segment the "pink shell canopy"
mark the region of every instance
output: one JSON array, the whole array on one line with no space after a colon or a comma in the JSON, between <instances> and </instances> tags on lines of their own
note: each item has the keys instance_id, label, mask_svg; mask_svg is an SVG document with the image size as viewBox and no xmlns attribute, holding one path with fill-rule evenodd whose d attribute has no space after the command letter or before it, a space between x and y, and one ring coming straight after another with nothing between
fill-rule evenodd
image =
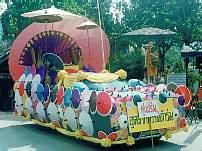
<instances>
[{"instance_id":1,"label":"pink shell canopy","mask_svg":"<svg viewBox=\"0 0 202 151\"><path fill-rule=\"evenodd\" d=\"M82 23L85 22L85 18L79 17L80 18L70 19L64 17L62 21L54 23L33 23L23 30L18 36L14 42L10 51L9 60L9 67L10 73L12 77L14 80L18 80L20 76L21 76L25 69L25 66L21 65L19 65L19 61L24 48L25 48L28 42L34 37L40 33L44 31L52 30L64 33L71 37L77 44L81 49L82 56L84 64L89 66L97 72L99 72L103 70L104 69L109 57L110 53L110 48L109 41L106 35L102 29L103 48L104 50L103 52L102 49L101 35L100 28L88 29L88 35L86 30L80 30L76 28ZM88 37L89 38L90 54L91 54L89 57ZM104 61L103 58L103 53L104 51Z\"/></svg>"}]
</instances>

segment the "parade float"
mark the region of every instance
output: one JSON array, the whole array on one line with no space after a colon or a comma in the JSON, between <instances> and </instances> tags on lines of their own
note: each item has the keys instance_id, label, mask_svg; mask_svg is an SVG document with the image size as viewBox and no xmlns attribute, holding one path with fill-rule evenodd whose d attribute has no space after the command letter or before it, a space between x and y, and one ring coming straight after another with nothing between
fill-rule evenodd
<instances>
[{"instance_id":1,"label":"parade float","mask_svg":"<svg viewBox=\"0 0 202 151\"><path fill-rule=\"evenodd\" d=\"M156 85L150 83L146 84L139 80L133 79L126 81L127 74L122 68L113 74L104 69L109 57L109 42L104 32L98 27L88 31L88 39L85 31L75 28L87 20L81 17L75 16L71 20L65 18L61 21L51 24L34 23L29 26L16 38L11 49L9 57L9 69L15 83L14 87L15 95L15 111L16 115L25 117L25 119L34 121L36 124L54 129L63 134L87 141L100 144L104 147L109 147L114 144L122 144L133 145L136 140L151 138L158 139L164 135L167 139L171 138L173 133L179 130L187 129L187 121L185 117L185 111L184 107L189 104L191 97L189 89L184 86L177 86L172 83L165 85L164 84ZM102 36L102 45L99 37Z\"/></svg>"}]
</instances>

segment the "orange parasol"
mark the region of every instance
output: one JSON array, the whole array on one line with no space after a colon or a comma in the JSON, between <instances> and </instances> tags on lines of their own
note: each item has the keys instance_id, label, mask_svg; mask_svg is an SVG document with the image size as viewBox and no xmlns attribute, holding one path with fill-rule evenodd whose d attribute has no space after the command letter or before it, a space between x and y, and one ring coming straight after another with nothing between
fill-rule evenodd
<instances>
[{"instance_id":1,"label":"orange parasol","mask_svg":"<svg viewBox=\"0 0 202 151\"><path fill-rule=\"evenodd\" d=\"M183 95L185 100L184 105L186 106L184 107L189 106L191 99L192 101L192 96L190 91L187 87L183 85L179 85L176 90L176 93L180 94L178 95Z\"/></svg>"}]
</instances>

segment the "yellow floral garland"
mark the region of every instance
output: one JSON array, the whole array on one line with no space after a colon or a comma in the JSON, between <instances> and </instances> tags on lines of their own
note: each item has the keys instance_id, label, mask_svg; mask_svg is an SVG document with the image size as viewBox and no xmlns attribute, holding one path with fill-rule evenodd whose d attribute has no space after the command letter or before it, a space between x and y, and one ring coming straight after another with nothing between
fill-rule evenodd
<instances>
[{"instance_id":1,"label":"yellow floral garland","mask_svg":"<svg viewBox=\"0 0 202 151\"><path fill-rule=\"evenodd\" d=\"M80 130L76 130L75 134L75 138L80 139L82 139L82 134Z\"/></svg>"},{"instance_id":2,"label":"yellow floral garland","mask_svg":"<svg viewBox=\"0 0 202 151\"><path fill-rule=\"evenodd\" d=\"M118 78L125 79L127 78L127 72L122 69L118 70L116 73L115 71L115 75L118 75L120 77Z\"/></svg>"},{"instance_id":3,"label":"yellow floral garland","mask_svg":"<svg viewBox=\"0 0 202 151\"><path fill-rule=\"evenodd\" d=\"M58 80L58 84L59 86L63 85L65 88L70 87L72 87L73 83L81 81L85 79L92 82L99 83L107 83L118 79L118 78L122 79L126 79L127 75L127 72L121 69L114 73L110 73L108 70L104 70L100 73L86 72L84 72L80 70L77 73L69 74L64 70L59 71L58 74L57 78Z\"/></svg>"},{"instance_id":4,"label":"yellow floral garland","mask_svg":"<svg viewBox=\"0 0 202 151\"><path fill-rule=\"evenodd\" d=\"M168 131L167 129L164 135L164 136L166 139L167 140L171 138L172 138L172 132L169 128Z\"/></svg>"},{"instance_id":5,"label":"yellow floral garland","mask_svg":"<svg viewBox=\"0 0 202 151\"><path fill-rule=\"evenodd\" d=\"M112 144L110 139L106 138L102 139L101 140L101 145L102 147L106 147L106 148L111 146L111 144Z\"/></svg>"},{"instance_id":6,"label":"yellow floral garland","mask_svg":"<svg viewBox=\"0 0 202 151\"><path fill-rule=\"evenodd\" d=\"M126 144L129 146L131 146L135 144L135 140L132 136L128 136Z\"/></svg>"}]
</instances>

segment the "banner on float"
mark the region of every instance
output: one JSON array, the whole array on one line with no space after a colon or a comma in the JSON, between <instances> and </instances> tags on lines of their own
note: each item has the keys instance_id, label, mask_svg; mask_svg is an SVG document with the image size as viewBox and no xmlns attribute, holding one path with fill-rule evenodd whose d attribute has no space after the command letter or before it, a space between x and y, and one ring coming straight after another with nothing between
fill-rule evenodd
<instances>
[{"instance_id":1,"label":"banner on float","mask_svg":"<svg viewBox=\"0 0 202 151\"><path fill-rule=\"evenodd\" d=\"M175 109L174 102L176 101L175 98L168 98L167 102L163 104L161 103L157 100L151 101L153 103L149 103L149 101L143 101L146 103L137 103L139 104L138 106L132 105L128 101L127 108L128 118L129 132L131 133L138 132L147 131L151 129L153 130L158 129L167 128L171 128L176 127L176 120L179 115L176 111L177 109L176 107ZM146 108L150 105L154 105L153 109L148 109ZM151 122L151 127L150 125Z\"/></svg>"},{"instance_id":2,"label":"banner on float","mask_svg":"<svg viewBox=\"0 0 202 151\"><path fill-rule=\"evenodd\" d=\"M151 101L147 101L139 102L137 103L138 107L138 111L140 119L141 118L150 117L159 116L160 111L159 110L157 101L153 100L149 100Z\"/></svg>"}]
</instances>

